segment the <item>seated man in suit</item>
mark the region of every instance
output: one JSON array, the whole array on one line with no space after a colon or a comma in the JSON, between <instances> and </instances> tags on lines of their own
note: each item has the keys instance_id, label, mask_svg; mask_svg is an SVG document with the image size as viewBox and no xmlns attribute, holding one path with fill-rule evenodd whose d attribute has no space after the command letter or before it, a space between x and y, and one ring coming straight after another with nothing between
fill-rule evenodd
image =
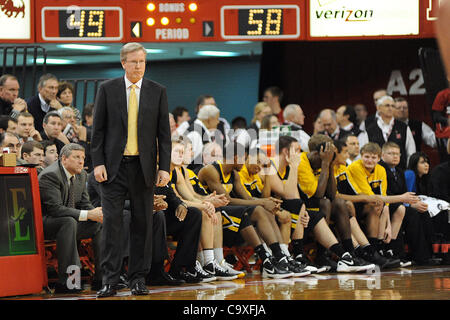
<instances>
[{"instance_id":1,"label":"seated man in suit","mask_svg":"<svg viewBox=\"0 0 450 320\"><path fill-rule=\"evenodd\" d=\"M87 174L83 169L85 155L84 148L77 144L70 143L61 149L60 159L42 171L39 176L39 182L43 219L44 238L50 240L56 240L57 244L58 273L59 281L55 287L56 293L77 293L81 291L80 287L67 285L68 279L67 271L74 265L81 267L77 246L77 241L81 239L92 238L95 260L96 272L94 276L93 289L101 287L101 271L99 267L100 242L103 218L102 207L95 208L90 202L86 186Z\"/></svg>"}]
</instances>

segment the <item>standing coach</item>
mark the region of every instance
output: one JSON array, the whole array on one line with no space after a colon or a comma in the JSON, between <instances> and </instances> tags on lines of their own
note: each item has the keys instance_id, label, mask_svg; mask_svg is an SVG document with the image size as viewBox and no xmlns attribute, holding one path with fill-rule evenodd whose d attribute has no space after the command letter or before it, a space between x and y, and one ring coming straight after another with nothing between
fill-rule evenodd
<instances>
[{"instance_id":1,"label":"standing coach","mask_svg":"<svg viewBox=\"0 0 450 320\"><path fill-rule=\"evenodd\" d=\"M165 186L168 182L171 151L171 146L166 89L157 83L143 78L146 65L146 50L140 43L128 43L123 46L120 52L120 61L125 72L125 76L103 82L100 86L95 101L91 148L95 179L101 183L102 203L104 217L103 224L102 255L103 285L101 290L97 293L97 297L107 297L115 295L122 263L123 225L122 214L125 200L129 197L131 204L130 241L128 270L129 286L133 295L147 295L149 292L145 285L145 277L149 271L151 263L152 246L153 186ZM159 169L156 176L156 163L159 151Z\"/></svg>"}]
</instances>

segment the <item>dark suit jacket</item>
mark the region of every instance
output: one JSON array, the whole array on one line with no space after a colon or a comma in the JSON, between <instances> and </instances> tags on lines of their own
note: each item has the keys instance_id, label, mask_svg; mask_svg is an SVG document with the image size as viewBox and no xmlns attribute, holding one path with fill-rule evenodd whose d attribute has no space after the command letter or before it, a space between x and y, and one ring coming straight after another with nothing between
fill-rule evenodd
<instances>
[{"instance_id":1,"label":"dark suit jacket","mask_svg":"<svg viewBox=\"0 0 450 320\"><path fill-rule=\"evenodd\" d=\"M46 114L41 108L41 102L38 94L27 99L26 100L28 111L28 112L32 114L34 118L34 123L35 129L39 132L43 131L43 120ZM56 109L50 108L48 112L53 111Z\"/></svg>"},{"instance_id":2,"label":"dark suit jacket","mask_svg":"<svg viewBox=\"0 0 450 320\"><path fill-rule=\"evenodd\" d=\"M38 176L43 216L48 215L48 216L59 217L70 216L78 221L80 210L90 210L94 208L90 201L86 186L87 180L87 173L83 170L80 174L75 175L74 184L75 189L74 190L75 208L71 208L67 207L69 192L69 186L63 167L59 160L54 163L42 171Z\"/></svg>"},{"instance_id":3,"label":"dark suit jacket","mask_svg":"<svg viewBox=\"0 0 450 320\"><path fill-rule=\"evenodd\" d=\"M94 168L105 164L108 176L108 183L113 181L119 169L127 141L128 119L125 83L124 76L103 82L99 87L95 102L91 144L91 155ZM168 115L168 106L166 88L155 82L144 78L140 92L138 119L138 145L140 161L146 185L149 187L153 185L156 171L156 165L157 147L159 150L159 169L170 172L171 140Z\"/></svg>"},{"instance_id":4,"label":"dark suit jacket","mask_svg":"<svg viewBox=\"0 0 450 320\"><path fill-rule=\"evenodd\" d=\"M383 161L382 160L378 163L381 165L385 168L386 172L387 180L387 195L399 195L404 193L408 191L407 189L405 176L404 172L401 168L397 166L395 169L396 169L396 176L398 177L395 177L393 172L392 172L390 167Z\"/></svg>"}]
</instances>

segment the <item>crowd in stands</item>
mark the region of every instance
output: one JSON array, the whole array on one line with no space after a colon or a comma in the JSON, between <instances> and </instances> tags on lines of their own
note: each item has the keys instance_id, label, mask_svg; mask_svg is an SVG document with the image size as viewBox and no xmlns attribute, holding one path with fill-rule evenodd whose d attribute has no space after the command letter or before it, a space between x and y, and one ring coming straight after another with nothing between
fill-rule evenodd
<instances>
[{"instance_id":1,"label":"crowd in stands","mask_svg":"<svg viewBox=\"0 0 450 320\"><path fill-rule=\"evenodd\" d=\"M435 131L424 122L409 117L407 100L402 97L393 98L382 88L372 94L377 113L369 115L364 105L342 105L334 109L322 109L313 121L313 132L304 132L305 114L299 103L282 106L283 92L278 86L265 89L262 101L256 103L250 125L242 116L229 121L221 116L220 107L211 95L199 95L193 119L187 108L180 106L173 109L169 117L172 139L171 180L167 186L155 188L154 204L152 265L146 284L167 285L237 279L246 276L242 270L236 270L224 254L224 247L244 245L252 247L261 264L262 277L275 278L298 277L321 272L360 272L377 267L384 269L422 265L448 264L450 260L435 255L431 246L436 243L450 243L450 160L444 158L433 167L421 144L437 149L438 138L450 154L450 140L435 136ZM73 106L74 89L70 83L60 82L54 75L46 74L39 79L37 95L24 99L18 97L20 85L16 77L9 75L0 76L0 146L17 155L17 166L36 167L39 175L45 240L56 240L58 248L66 248L66 254L58 256L59 278L55 288L57 292L73 292L65 286L67 265L80 265L77 249L77 240L92 237L96 262L100 254L98 247L102 221L101 194L92 172L90 145L94 104L88 103L81 112ZM439 94L433 109L433 119L444 127L450 125L444 106L450 105L450 95ZM126 228L118 239L123 242L122 269L119 288L127 288L126 270L130 232ZM165 262L168 258L167 239L169 235L178 241L170 272L165 271ZM73 222L64 228L45 220L46 215L64 217ZM317 252L313 258L304 250L306 244L313 242ZM125 205L123 217L126 227L130 223L129 202ZM101 270L97 270L91 287L101 286ZM439 210L432 206L437 201Z\"/></svg>"}]
</instances>

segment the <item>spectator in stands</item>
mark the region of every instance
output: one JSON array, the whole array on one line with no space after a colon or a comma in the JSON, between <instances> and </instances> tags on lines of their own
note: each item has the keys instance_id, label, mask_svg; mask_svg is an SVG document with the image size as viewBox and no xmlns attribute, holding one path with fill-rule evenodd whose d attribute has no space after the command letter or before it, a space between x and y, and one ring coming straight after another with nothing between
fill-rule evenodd
<instances>
[{"instance_id":1,"label":"spectator in stands","mask_svg":"<svg viewBox=\"0 0 450 320\"><path fill-rule=\"evenodd\" d=\"M269 131L276 127L280 126L280 124L276 115L272 114L271 114L264 116L261 122L261 125L260 130L267 130Z\"/></svg>"},{"instance_id":2,"label":"spectator in stands","mask_svg":"<svg viewBox=\"0 0 450 320\"><path fill-rule=\"evenodd\" d=\"M298 135L296 137L299 143L302 150L304 151L308 151L308 142L310 137L303 129L304 122L305 116L303 111L299 104L288 104L284 109L283 114L285 121L282 125L289 125L291 131L295 131Z\"/></svg>"},{"instance_id":3,"label":"spectator in stands","mask_svg":"<svg viewBox=\"0 0 450 320\"><path fill-rule=\"evenodd\" d=\"M256 136L258 136L261 125L262 119L267 115L271 114L272 112L270 106L266 103L268 102L259 102L255 105L254 110L254 114L253 118L249 127L249 129L252 129L256 131ZM248 134L252 135L251 133Z\"/></svg>"},{"instance_id":4,"label":"spectator in stands","mask_svg":"<svg viewBox=\"0 0 450 320\"><path fill-rule=\"evenodd\" d=\"M188 109L182 106L177 106L171 113L173 114L176 125L176 127L179 127L183 122L188 121L188 123L191 119Z\"/></svg>"},{"instance_id":5,"label":"spectator in stands","mask_svg":"<svg viewBox=\"0 0 450 320\"><path fill-rule=\"evenodd\" d=\"M247 123L244 117L239 116L239 117L234 118L232 121L232 130L229 132L229 136L230 140L234 140L243 145L248 148L252 143L256 144L257 140L257 133L253 130L248 130L247 127Z\"/></svg>"},{"instance_id":6,"label":"spectator in stands","mask_svg":"<svg viewBox=\"0 0 450 320\"><path fill-rule=\"evenodd\" d=\"M93 114L94 104L92 103L87 103L83 109L82 116L83 122L80 124L86 128L86 147L85 145L86 153L86 157L85 162L86 170L89 174L93 169L93 165L91 157L91 142L92 130Z\"/></svg>"},{"instance_id":7,"label":"spectator in stands","mask_svg":"<svg viewBox=\"0 0 450 320\"><path fill-rule=\"evenodd\" d=\"M384 89L377 89L373 94L373 98L374 106L377 110L375 114L368 115L365 120L365 121L360 124L360 130L365 131L368 125L374 122L379 118L378 105L377 103L378 99L387 95L387 91Z\"/></svg>"},{"instance_id":8,"label":"spectator in stands","mask_svg":"<svg viewBox=\"0 0 450 320\"><path fill-rule=\"evenodd\" d=\"M186 132L198 117L199 112L204 106L209 105L217 106L216 102L213 96L206 94L198 96L196 104L195 111L197 115L197 118L184 122L177 128L177 134L182 135ZM221 132L223 136L227 135L230 129L230 125L225 118L219 117L219 122L216 128Z\"/></svg>"},{"instance_id":9,"label":"spectator in stands","mask_svg":"<svg viewBox=\"0 0 450 320\"><path fill-rule=\"evenodd\" d=\"M54 142L49 140L43 140L41 143L44 149L44 159L42 167L45 168L49 166L58 160L58 151L56 146Z\"/></svg>"},{"instance_id":10,"label":"spectator in stands","mask_svg":"<svg viewBox=\"0 0 450 320\"><path fill-rule=\"evenodd\" d=\"M349 134L349 133L350 132L340 128L338 125L336 113L334 110L328 109L323 109L319 114L324 130L324 131L320 133L328 136L334 140L345 138L345 136Z\"/></svg>"},{"instance_id":11,"label":"spectator in stands","mask_svg":"<svg viewBox=\"0 0 450 320\"><path fill-rule=\"evenodd\" d=\"M169 121L170 131L172 135L176 130L177 126L176 125L176 121L175 123L174 117L172 113L169 113Z\"/></svg>"},{"instance_id":12,"label":"spectator in stands","mask_svg":"<svg viewBox=\"0 0 450 320\"><path fill-rule=\"evenodd\" d=\"M359 104L355 104L354 109L356 114L356 118L355 125L359 126L358 127L364 122L367 117L368 114L366 106L364 104L358 103Z\"/></svg>"},{"instance_id":13,"label":"spectator in stands","mask_svg":"<svg viewBox=\"0 0 450 320\"><path fill-rule=\"evenodd\" d=\"M5 74L0 77L0 115L10 115L14 118L16 118L18 114L27 110L27 105L24 99L18 97L19 93L20 86L18 80L15 76L9 74Z\"/></svg>"},{"instance_id":14,"label":"spectator in stands","mask_svg":"<svg viewBox=\"0 0 450 320\"><path fill-rule=\"evenodd\" d=\"M356 114L355 110L353 106L348 104L340 107L336 110L336 119L341 131L342 130L351 134L358 136L361 132L361 131L356 124Z\"/></svg>"},{"instance_id":15,"label":"spectator in stands","mask_svg":"<svg viewBox=\"0 0 450 320\"><path fill-rule=\"evenodd\" d=\"M27 112L23 112L18 115L17 119L18 123L17 128L17 134L19 135L21 143L22 143L33 140L37 141L41 141L43 139L42 138L39 132L35 128L34 122L35 124L35 122L32 114Z\"/></svg>"},{"instance_id":16,"label":"spectator in stands","mask_svg":"<svg viewBox=\"0 0 450 320\"><path fill-rule=\"evenodd\" d=\"M351 134L346 136L345 141L346 144L348 148L348 154L349 156L346 161L346 164L349 165L360 158L360 148L359 141L357 137L357 136Z\"/></svg>"},{"instance_id":17,"label":"spectator in stands","mask_svg":"<svg viewBox=\"0 0 450 320\"><path fill-rule=\"evenodd\" d=\"M6 132L0 134L1 139L0 140L0 146L3 151L3 148L9 148L10 152L16 154L16 157L19 158L19 154L21 146L21 143L19 142L19 138L16 134L8 132Z\"/></svg>"},{"instance_id":18,"label":"spectator in stands","mask_svg":"<svg viewBox=\"0 0 450 320\"><path fill-rule=\"evenodd\" d=\"M82 125L86 127L88 131L87 130L87 135L90 136L90 131L92 128L93 118L93 114L94 104L92 103L87 103L84 107L82 113Z\"/></svg>"},{"instance_id":19,"label":"spectator in stands","mask_svg":"<svg viewBox=\"0 0 450 320\"><path fill-rule=\"evenodd\" d=\"M86 144L87 136L87 131L84 126L77 123L77 118L72 108L70 107L63 107L58 110L58 112L61 117L61 121L62 131L69 141L75 143L82 143Z\"/></svg>"},{"instance_id":20,"label":"spectator in stands","mask_svg":"<svg viewBox=\"0 0 450 320\"><path fill-rule=\"evenodd\" d=\"M265 89L263 96L263 101L267 103L270 107L272 111L272 114L276 115L279 123L284 123L283 110L281 106L281 103L283 99L283 92L279 87L275 86L272 86Z\"/></svg>"},{"instance_id":21,"label":"spectator in stands","mask_svg":"<svg viewBox=\"0 0 450 320\"><path fill-rule=\"evenodd\" d=\"M9 128L10 122L11 121L12 123L12 118L10 116L6 115L0 115L0 133L7 132Z\"/></svg>"},{"instance_id":22,"label":"spectator in stands","mask_svg":"<svg viewBox=\"0 0 450 320\"><path fill-rule=\"evenodd\" d=\"M44 163L44 148L40 142L36 141L27 141L22 145L21 152L21 159L23 160L23 164L33 165L37 169L38 175L42 171Z\"/></svg>"},{"instance_id":23,"label":"spectator in stands","mask_svg":"<svg viewBox=\"0 0 450 320\"><path fill-rule=\"evenodd\" d=\"M366 131L360 134L358 138L360 145L364 145L368 142L376 142L380 147L388 141L394 142L401 147L401 153L400 168L406 168L408 158L414 153L416 152L416 148L413 136L411 130L405 123L394 118L393 108L396 106L393 98L389 96L383 96L377 100L377 111L379 115L375 121L366 126Z\"/></svg>"},{"instance_id":24,"label":"spectator in stands","mask_svg":"<svg viewBox=\"0 0 450 320\"><path fill-rule=\"evenodd\" d=\"M223 147L225 145L227 137L222 135L222 134L217 128L219 121L220 111L215 105L206 105L201 108L196 119L192 124L187 131L187 137L192 141L192 145L194 156L191 169L194 170L195 166L201 165L203 164L202 155L203 147L206 143L214 141Z\"/></svg>"},{"instance_id":25,"label":"spectator in stands","mask_svg":"<svg viewBox=\"0 0 450 320\"><path fill-rule=\"evenodd\" d=\"M82 119L81 118L80 112L73 104L74 97L75 93L74 88L72 84L64 81L65 82L60 82L58 86L58 91L56 95L57 100L60 102L63 107L71 107L76 117L76 124L80 124Z\"/></svg>"},{"instance_id":26,"label":"spectator in stands","mask_svg":"<svg viewBox=\"0 0 450 320\"><path fill-rule=\"evenodd\" d=\"M77 247L77 241L81 239L92 238L96 270L94 277L93 289L100 287L102 273L100 269L100 242L102 230L103 213L101 207L94 208L90 202L87 190L87 174L83 169L85 153L83 147L77 144L71 143L61 149L60 159L42 171L39 176L39 184L41 199L43 218L44 237L48 240L56 240L57 249L58 269L59 280L55 287L56 293L79 293L82 289L76 286L72 289L67 287L67 272L69 267L75 265L81 268Z\"/></svg>"},{"instance_id":27,"label":"spectator in stands","mask_svg":"<svg viewBox=\"0 0 450 320\"><path fill-rule=\"evenodd\" d=\"M417 151L421 151L422 142L423 142L432 148L437 148L436 139L434 131L424 122L419 120L413 119L409 119L409 110L408 101L403 97L398 97L393 100L395 101L394 114L394 118L407 124L410 129L414 139Z\"/></svg>"},{"instance_id":28,"label":"spectator in stands","mask_svg":"<svg viewBox=\"0 0 450 320\"><path fill-rule=\"evenodd\" d=\"M85 150L85 169L88 173L92 171L93 167L91 157L90 147L91 137L87 135L87 128L77 122L77 117L74 112L72 107L62 107L57 111L61 118L61 123L62 133L58 140L64 141L63 135L69 142L81 144Z\"/></svg>"},{"instance_id":29,"label":"spectator in stands","mask_svg":"<svg viewBox=\"0 0 450 320\"><path fill-rule=\"evenodd\" d=\"M58 81L57 77L48 73L41 76L38 83L38 94L27 99L26 99L28 110L28 112L32 114L34 118L34 125L37 131L41 133L42 129L43 118L47 112L60 109L62 106L60 102L56 99L56 95L58 91Z\"/></svg>"},{"instance_id":30,"label":"spectator in stands","mask_svg":"<svg viewBox=\"0 0 450 320\"><path fill-rule=\"evenodd\" d=\"M0 115L0 132L6 132L17 133L17 119L13 118L10 116L4 115Z\"/></svg>"},{"instance_id":31,"label":"spectator in stands","mask_svg":"<svg viewBox=\"0 0 450 320\"><path fill-rule=\"evenodd\" d=\"M313 135L318 134L324 131L324 127L321 120L320 115L319 113L313 123Z\"/></svg>"},{"instance_id":32,"label":"spectator in stands","mask_svg":"<svg viewBox=\"0 0 450 320\"><path fill-rule=\"evenodd\" d=\"M432 118L435 128L435 134L437 139L438 149L439 154L441 162L448 161L450 157L446 151L446 141L450 139L450 88L439 91L435 98L432 107Z\"/></svg>"},{"instance_id":33,"label":"spectator in stands","mask_svg":"<svg viewBox=\"0 0 450 320\"><path fill-rule=\"evenodd\" d=\"M432 119L435 124L440 123L444 127L450 126L450 112L448 108L450 104L450 88L446 88L438 92L433 103L432 108Z\"/></svg>"},{"instance_id":34,"label":"spectator in stands","mask_svg":"<svg viewBox=\"0 0 450 320\"><path fill-rule=\"evenodd\" d=\"M55 143L58 153L61 151L62 147L71 142L67 138L62 132L62 122L60 114L56 111L49 111L45 116L43 120L43 130L40 134L43 140L49 140Z\"/></svg>"}]
</instances>

